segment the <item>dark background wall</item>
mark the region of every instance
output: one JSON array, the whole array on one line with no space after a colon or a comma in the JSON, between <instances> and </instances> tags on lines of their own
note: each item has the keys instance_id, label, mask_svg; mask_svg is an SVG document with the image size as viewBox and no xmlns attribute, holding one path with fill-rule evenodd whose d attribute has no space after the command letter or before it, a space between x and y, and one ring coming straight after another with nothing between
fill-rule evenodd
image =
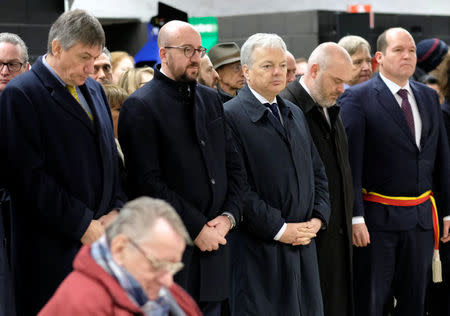
<instances>
[{"instance_id":1,"label":"dark background wall","mask_svg":"<svg viewBox=\"0 0 450 316\"><path fill-rule=\"evenodd\" d=\"M219 31L219 42L234 41L241 45L251 35L258 32L265 32L276 33L283 37L290 51L297 57L308 57L312 50L320 43L326 41L337 41L343 36L350 34L363 35L371 44L374 53L376 39L387 27L401 26L409 30L417 42L425 38L438 37L450 45L450 20L448 16L405 15L393 14L375 14L375 28L369 29L368 14L350 15L344 12L324 11L300 11L296 12L218 17ZM11 32L19 34L24 40L29 48L29 52L32 60L46 51L48 33L50 26L59 15L64 12L64 0L0 0L0 32ZM125 50L135 55L147 40L147 25L138 21L108 20L100 20L104 27L107 39L106 44L111 51L118 50Z\"/></svg>"},{"instance_id":2,"label":"dark background wall","mask_svg":"<svg viewBox=\"0 0 450 316\"><path fill-rule=\"evenodd\" d=\"M303 11L299 12L279 13L272 14L218 17L219 29L219 42L234 41L242 45L248 36L257 32L266 32L279 34L285 41L289 50L297 57L308 57L314 48L320 43L328 41L336 42L345 35L359 35L367 39L372 47L372 53L376 52L376 39L386 28L399 26L403 27L411 33L417 43L425 38L436 37L450 44L450 18L446 16L407 15L389 14L374 14L374 29L369 28L369 14L349 14L344 12L326 11Z\"/></svg>"}]
</instances>

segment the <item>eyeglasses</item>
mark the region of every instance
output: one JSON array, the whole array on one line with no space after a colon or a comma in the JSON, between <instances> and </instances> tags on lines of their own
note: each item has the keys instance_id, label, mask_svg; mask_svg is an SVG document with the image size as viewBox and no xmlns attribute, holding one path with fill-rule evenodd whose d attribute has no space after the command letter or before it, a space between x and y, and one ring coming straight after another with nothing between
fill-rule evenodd
<instances>
[{"instance_id":1,"label":"eyeglasses","mask_svg":"<svg viewBox=\"0 0 450 316\"><path fill-rule=\"evenodd\" d=\"M201 58L205 56L207 50L203 47L197 49L190 46L168 46L163 48L170 49L181 49L184 51L184 55L188 58L192 58L195 54L197 52L198 52Z\"/></svg>"},{"instance_id":2,"label":"eyeglasses","mask_svg":"<svg viewBox=\"0 0 450 316\"><path fill-rule=\"evenodd\" d=\"M172 275L174 275L181 270L184 266L185 265L181 262L173 262L162 260L160 260L156 259L148 254L135 242L131 239L129 239L130 243L148 260L153 268L154 269L158 271L164 271L169 273Z\"/></svg>"},{"instance_id":3,"label":"eyeglasses","mask_svg":"<svg viewBox=\"0 0 450 316\"><path fill-rule=\"evenodd\" d=\"M7 66L8 71L12 73L15 72L17 72L23 67L24 63L16 62L7 62L9 63L0 62L0 71L2 71L4 66Z\"/></svg>"}]
</instances>

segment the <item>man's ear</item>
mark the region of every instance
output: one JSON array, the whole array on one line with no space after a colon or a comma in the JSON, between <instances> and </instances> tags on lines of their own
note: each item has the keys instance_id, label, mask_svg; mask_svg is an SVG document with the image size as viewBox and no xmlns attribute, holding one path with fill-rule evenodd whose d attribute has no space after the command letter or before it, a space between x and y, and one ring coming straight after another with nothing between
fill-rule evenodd
<instances>
[{"instance_id":1,"label":"man's ear","mask_svg":"<svg viewBox=\"0 0 450 316\"><path fill-rule=\"evenodd\" d=\"M55 40L52 41L52 55L55 56L59 56L63 50L63 48L59 42L59 41L55 39Z\"/></svg>"},{"instance_id":2,"label":"man's ear","mask_svg":"<svg viewBox=\"0 0 450 316\"><path fill-rule=\"evenodd\" d=\"M243 64L245 65L242 65L242 68L244 76L247 82L251 82L250 77L250 73L249 75L250 69L247 64Z\"/></svg>"},{"instance_id":3,"label":"man's ear","mask_svg":"<svg viewBox=\"0 0 450 316\"><path fill-rule=\"evenodd\" d=\"M163 47L160 47L159 50L159 54L161 62L162 63L166 61L167 57L167 49Z\"/></svg>"},{"instance_id":4,"label":"man's ear","mask_svg":"<svg viewBox=\"0 0 450 316\"><path fill-rule=\"evenodd\" d=\"M375 53L375 57L376 59L378 64L381 65L384 58L384 54L382 52L378 51Z\"/></svg>"},{"instance_id":5,"label":"man's ear","mask_svg":"<svg viewBox=\"0 0 450 316\"><path fill-rule=\"evenodd\" d=\"M119 265L123 264L126 253L125 249L126 249L127 246L129 241L128 237L122 234L119 234L112 239L110 243L110 248L111 254L114 259Z\"/></svg>"},{"instance_id":6,"label":"man's ear","mask_svg":"<svg viewBox=\"0 0 450 316\"><path fill-rule=\"evenodd\" d=\"M312 64L308 72L309 72L310 76L315 79L317 77L320 70L320 68L319 64Z\"/></svg>"}]
</instances>

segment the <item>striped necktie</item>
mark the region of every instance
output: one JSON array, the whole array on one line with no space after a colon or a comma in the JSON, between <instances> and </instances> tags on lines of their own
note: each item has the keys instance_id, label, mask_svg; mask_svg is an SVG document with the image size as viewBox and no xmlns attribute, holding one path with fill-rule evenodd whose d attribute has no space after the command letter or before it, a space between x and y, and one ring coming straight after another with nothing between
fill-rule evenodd
<instances>
[{"instance_id":1,"label":"striped necktie","mask_svg":"<svg viewBox=\"0 0 450 316\"><path fill-rule=\"evenodd\" d=\"M67 88L71 94L77 101L81 106L85 112L88 116L91 121L93 121L93 116L87 111L84 108L81 103L78 96L76 89L76 87L71 85L67 85L66 84Z\"/></svg>"}]
</instances>

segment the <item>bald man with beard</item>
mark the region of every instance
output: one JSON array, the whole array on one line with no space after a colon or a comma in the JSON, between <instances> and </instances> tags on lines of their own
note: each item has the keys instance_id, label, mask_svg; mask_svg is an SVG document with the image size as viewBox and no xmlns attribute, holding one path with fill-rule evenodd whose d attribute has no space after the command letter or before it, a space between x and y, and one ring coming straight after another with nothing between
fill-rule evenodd
<instances>
[{"instance_id":1,"label":"bald man with beard","mask_svg":"<svg viewBox=\"0 0 450 316\"><path fill-rule=\"evenodd\" d=\"M328 187L330 196L331 214L327 229L319 231L317 238L317 246L320 280L324 306L324 314L328 316L353 316L352 281L352 230L353 188L351 178L351 172L348 157L348 146L345 132L336 102L337 98L344 92L344 85L351 77L352 61L348 53L336 44L328 42L320 45L313 51L309 59L307 71L305 75L291 83L287 87L280 95L299 106L304 113L314 142L324 165L328 180Z\"/></svg>"},{"instance_id":2,"label":"bald man with beard","mask_svg":"<svg viewBox=\"0 0 450 316\"><path fill-rule=\"evenodd\" d=\"M232 143L228 140L223 115L223 108L217 92L196 82L201 59L207 50L201 46L200 34L189 24L181 21L171 21L161 28L158 39L159 52L161 64L156 67L154 79L137 91L124 102L119 119L119 139L127 164L131 197L150 196L168 201L177 211L196 246L187 248L183 257L184 268L174 279L196 299L205 315L220 315L222 305L229 297L229 252L227 244L228 232L238 224L241 219L241 173L240 164Z\"/></svg>"}]
</instances>

